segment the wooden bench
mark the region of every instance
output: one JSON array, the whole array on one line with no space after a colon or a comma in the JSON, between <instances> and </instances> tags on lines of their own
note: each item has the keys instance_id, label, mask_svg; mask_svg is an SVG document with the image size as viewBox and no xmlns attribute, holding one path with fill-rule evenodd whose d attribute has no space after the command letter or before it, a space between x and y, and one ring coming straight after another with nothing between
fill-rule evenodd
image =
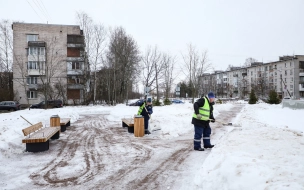
<instances>
[{"instance_id":1,"label":"wooden bench","mask_svg":"<svg viewBox=\"0 0 304 190\"><path fill-rule=\"evenodd\" d=\"M128 132L130 133L134 133L134 118L122 118L122 127L128 127Z\"/></svg>"},{"instance_id":2,"label":"wooden bench","mask_svg":"<svg viewBox=\"0 0 304 190\"><path fill-rule=\"evenodd\" d=\"M64 132L66 129L66 127L70 126L70 118L60 118L60 120L61 132Z\"/></svg>"},{"instance_id":3,"label":"wooden bench","mask_svg":"<svg viewBox=\"0 0 304 190\"><path fill-rule=\"evenodd\" d=\"M60 127L50 127L42 128L43 126L41 122L26 128L22 130L24 135L25 136L29 136L22 140L22 143L26 143L26 151L31 152L38 152L45 151L49 149L49 139L58 139L60 135Z\"/></svg>"}]
</instances>

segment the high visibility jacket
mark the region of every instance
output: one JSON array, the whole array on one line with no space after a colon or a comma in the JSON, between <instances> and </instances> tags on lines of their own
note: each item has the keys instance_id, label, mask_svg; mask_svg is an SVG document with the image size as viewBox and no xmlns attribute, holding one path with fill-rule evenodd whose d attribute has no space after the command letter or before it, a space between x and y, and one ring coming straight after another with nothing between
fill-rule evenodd
<instances>
[{"instance_id":1,"label":"high visibility jacket","mask_svg":"<svg viewBox=\"0 0 304 190\"><path fill-rule=\"evenodd\" d=\"M138 111L137 115L141 115L142 112L146 105L145 102L140 106L140 107Z\"/></svg>"},{"instance_id":2,"label":"high visibility jacket","mask_svg":"<svg viewBox=\"0 0 304 190\"><path fill-rule=\"evenodd\" d=\"M203 107L199 107L199 114L202 115L202 118L200 119L197 118L197 114L195 113L193 114L193 118L200 120L208 121L210 117L210 107L209 102L205 96L204 98L205 102Z\"/></svg>"}]
</instances>

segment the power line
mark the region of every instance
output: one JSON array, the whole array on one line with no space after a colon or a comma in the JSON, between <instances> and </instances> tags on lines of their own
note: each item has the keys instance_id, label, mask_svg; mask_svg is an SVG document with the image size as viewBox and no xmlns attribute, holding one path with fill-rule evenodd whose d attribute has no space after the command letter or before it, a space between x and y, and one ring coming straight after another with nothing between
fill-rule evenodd
<instances>
[{"instance_id":1,"label":"power line","mask_svg":"<svg viewBox=\"0 0 304 190\"><path fill-rule=\"evenodd\" d=\"M44 5L43 1L40 1L47 14L50 18L50 20L52 20L50 15L45 6Z\"/></svg>"},{"instance_id":2,"label":"power line","mask_svg":"<svg viewBox=\"0 0 304 190\"><path fill-rule=\"evenodd\" d=\"M50 21L52 20L51 17L48 12L43 3L43 1L36 0L39 5L46 15ZM41 3L41 4L40 5L40 3Z\"/></svg>"},{"instance_id":3,"label":"power line","mask_svg":"<svg viewBox=\"0 0 304 190\"><path fill-rule=\"evenodd\" d=\"M43 20L36 11L33 7L29 2L28 0L27 1L28 3L35 12L37 15L42 21L43 23L44 21Z\"/></svg>"},{"instance_id":4,"label":"power line","mask_svg":"<svg viewBox=\"0 0 304 190\"><path fill-rule=\"evenodd\" d=\"M47 20L48 20L47 16L44 11L38 3L34 0L31 2L35 2L34 3L38 9L46 19Z\"/></svg>"}]
</instances>

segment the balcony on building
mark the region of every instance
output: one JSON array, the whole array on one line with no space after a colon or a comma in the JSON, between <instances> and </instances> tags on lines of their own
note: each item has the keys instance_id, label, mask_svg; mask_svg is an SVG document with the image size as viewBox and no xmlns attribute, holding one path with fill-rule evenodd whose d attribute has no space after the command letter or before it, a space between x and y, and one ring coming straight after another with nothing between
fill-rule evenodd
<instances>
[{"instance_id":1,"label":"balcony on building","mask_svg":"<svg viewBox=\"0 0 304 190\"><path fill-rule=\"evenodd\" d=\"M67 38L67 47L69 48L73 48L84 49L85 47L84 36L80 35L68 35Z\"/></svg>"},{"instance_id":2,"label":"balcony on building","mask_svg":"<svg viewBox=\"0 0 304 190\"><path fill-rule=\"evenodd\" d=\"M82 84L67 84L68 89L84 89L84 85Z\"/></svg>"},{"instance_id":3,"label":"balcony on building","mask_svg":"<svg viewBox=\"0 0 304 190\"><path fill-rule=\"evenodd\" d=\"M28 69L28 75L30 76L34 76L45 75L45 70L37 69Z\"/></svg>"},{"instance_id":4,"label":"balcony on building","mask_svg":"<svg viewBox=\"0 0 304 190\"><path fill-rule=\"evenodd\" d=\"M79 69L74 69L72 70L68 69L67 71L67 75L83 75L84 73L84 71Z\"/></svg>"},{"instance_id":5,"label":"balcony on building","mask_svg":"<svg viewBox=\"0 0 304 190\"><path fill-rule=\"evenodd\" d=\"M29 91L30 90L36 90L44 88L43 87L43 85L41 84L28 84Z\"/></svg>"},{"instance_id":6,"label":"balcony on building","mask_svg":"<svg viewBox=\"0 0 304 190\"><path fill-rule=\"evenodd\" d=\"M67 57L67 61L70 62L76 62L74 61L83 62L84 61L84 57Z\"/></svg>"},{"instance_id":7,"label":"balcony on building","mask_svg":"<svg viewBox=\"0 0 304 190\"><path fill-rule=\"evenodd\" d=\"M28 41L28 46L31 47L46 47L46 43L43 41Z\"/></svg>"},{"instance_id":8,"label":"balcony on building","mask_svg":"<svg viewBox=\"0 0 304 190\"><path fill-rule=\"evenodd\" d=\"M304 84L299 84L299 91L304 91Z\"/></svg>"},{"instance_id":9,"label":"balcony on building","mask_svg":"<svg viewBox=\"0 0 304 190\"><path fill-rule=\"evenodd\" d=\"M304 69L300 68L299 71L299 76L304 76Z\"/></svg>"},{"instance_id":10,"label":"balcony on building","mask_svg":"<svg viewBox=\"0 0 304 190\"><path fill-rule=\"evenodd\" d=\"M81 62L79 61L84 62L85 58L84 59L85 52L80 49L72 48L67 48L67 61L70 62L76 62L74 61L78 62L76 61Z\"/></svg>"},{"instance_id":11,"label":"balcony on building","mask_svg":"<svg viewBox=\"0 0 304 190\"><path fill-rule=\"evenodd\" d=\"M78 76L68 76L67 85L68 89L84 89L83 78Z\"/></svg>"}]
</instances>

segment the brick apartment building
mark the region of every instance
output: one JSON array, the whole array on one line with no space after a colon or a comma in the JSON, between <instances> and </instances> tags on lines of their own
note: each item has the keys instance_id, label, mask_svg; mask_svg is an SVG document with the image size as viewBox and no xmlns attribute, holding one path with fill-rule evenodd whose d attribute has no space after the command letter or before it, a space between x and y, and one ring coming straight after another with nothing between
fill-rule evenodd
<instances>
[{"instance_id":1,"label":"brick apartment building","mask_svg":"<svg viewBox=\"0 0 304 190\"><path fill-rule=\"evenodd\" d=\"M16 22L12 24L13 34L13 77L14 91L17 97L21 97L20 104L31 104L38 103L46 99L59 99L63 100L65 104L80 103L83 101L85 89L87 89L85 77L88 71L88 63L86 60L85 45L83 33L79 26L73 25L60 25L44 24L22 23Z\"/></svg>"}]
</instances>

